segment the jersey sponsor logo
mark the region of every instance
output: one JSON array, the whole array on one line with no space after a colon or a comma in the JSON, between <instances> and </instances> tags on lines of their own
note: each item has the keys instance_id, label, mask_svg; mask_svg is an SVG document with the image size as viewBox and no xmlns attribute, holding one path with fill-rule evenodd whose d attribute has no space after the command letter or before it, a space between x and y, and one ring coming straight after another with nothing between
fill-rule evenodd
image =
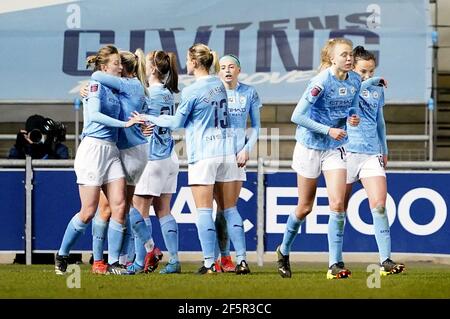
<instances>
[{"instance_id":1,"label":"jersey sponsor logo","mask_svg":"<svg viewBox=\"0 0 450 319\"><path fill-rule=\"evenodd\" d=\"M379 96L378 92L374 91L373 94L373 98L378 99L379 97Z\"/></svg>"},{"instance_id":2,"label":"jersey sponsor logo","mask_svg":"<svg viewBox=\"0 0 450 319\"><path fill-rule=\"evenodd\" d=\"M363 96L361 97L368 98L370 97L370 95L369 91L365 89L366 90L363 90L361 94Z\"/></svg>"},{"instance_id":3,"label":"jersey sponsor logo","mask_svg":"<svg viewBox=\"0 0 450 319\"><path fill-rule=\"evenodd\" d=\"M347 89L346 87L342 87L340 88L339 89L339 95L342 96L347 95Z\"/></svg>"},{"instance_id":4,"label":"jersey sponsor logo","mask_svg":"<svg viewBox=\"0 0 450 319\"><path fill-rule=\"evenodd\" d=\"M98 90L98 84L92 84L90 87L90 92L97 92Z\"/></svg>"},{"instance_id":5,"label":"jersey sponsor logo","mask_svg":"<svg viewBox=\"0 0 450 319\"><path fill-rule=\"evenodd\" d=\"M314 97L319 95L322 90L322 87L318 85L315 85L311 91L311 95L314 96Z\"/></svg>"}]
</instances>

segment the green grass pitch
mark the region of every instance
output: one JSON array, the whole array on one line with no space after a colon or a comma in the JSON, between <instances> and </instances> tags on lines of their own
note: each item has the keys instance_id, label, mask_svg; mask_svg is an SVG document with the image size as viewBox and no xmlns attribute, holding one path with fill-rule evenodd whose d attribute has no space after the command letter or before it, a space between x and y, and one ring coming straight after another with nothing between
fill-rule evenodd
<instances>
[{"instance_id":1,"label":"green grass pitch","mask_svg":"<svg viewBox=\"0 0 450 319\"><path fill-rule=\"evenodd\" d=\"M262 268L250 263L252 274L243 276L227 273L200 276L194 274L199 265L199 263L182 263L182 274L162 275L158 273L143 274L132 276L104 276L90 274L90 265L81 265L80 288L68 288L67 284L68 276L55 276L52 265L0 265L0 298L145 298L178 299L222 298L227 299L245 298L254 299L267 298L271 299L336 298L450 298L450 266L430 263L407 263L405 273L381 278L380 288L368 288L367 283L369 276L374 274L366 272L367 264L357 263L346 264L353 272L352 278L339 280L326 280L327 265L323 263L292 263L293 277L289 279L283 279L278 275L275 263L266 263Z\"/></svg>"}]
</instances>

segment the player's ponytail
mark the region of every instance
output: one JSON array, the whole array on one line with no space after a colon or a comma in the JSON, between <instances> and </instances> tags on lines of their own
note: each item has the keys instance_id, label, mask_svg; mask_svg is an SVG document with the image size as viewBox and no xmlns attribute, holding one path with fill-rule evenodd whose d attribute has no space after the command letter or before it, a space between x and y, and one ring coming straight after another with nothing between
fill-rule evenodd
<instances>
[{"instance_id":1,"label":"player's ponytail","mask_svg":"<svg viewBox=\"0 0 450 319\"><path fill-rule=\"evenodd\" d=\"M205 69L206 71L210 72L211 67L214 66L213 73L219 72L220 66L217 52L212 50L207 46L201 43L197 43L190 47L188 51L191 59L196 61L197 65Z\"/></svg>"},{"instance_id":2,"label":"player's ponytail","mask_svg":"<svg viewBox=\"0 0 450 319\"><path fill-rule=\"evenodd\" d=\"M177 61L176 56L173 52L168 52L166 57L169 63L169 70L165 85L170 91L174 93L178 93L179 92L178 85L178 78Z\"/></svg>"},{"instance_id":3,"label":"player's ponytail","mask_svg":"<svg viewBox=\"0 0 450 319\"><path fill-rule=\"evenodd\" d=\"M144 87L147 88L149 85L145 70L146 70L146 64L145 57L144 53L142 49L138 48L135 52L135 55L137 59L136 64L136 73L137 77ZM148 93L146 89L144 94L148 95Z\"/></svg>"},{"instance_id":4,"label":"player's ponytail","mask_svg":"<svg viewBox=\"0 0 450 319\"><path fill-rule=\"evenodd\" d=\"M144 55L141 49L137 49L135 54L129 51L120 51L122 65L126 73L127 74L138 78L144 88L148 87L147 79L145 73L145 60ZM142 53L141 58L140 57L140 52ZM147 90L145 90L145 94L147 94Z\"/></svg>"},{"instance_id":5,"label":"player's ponytail","mask_svg":"<svg viewBox=\"0 0 450 319\"><path fill-rule=\"evenodd\" d=\"M164 51L152 51L147 54L148 63L156 68L156 75L159 80L164 83L164 87L168 88L172 93L179 93L178 84L178 75L176 59L176 55L170 52L168 53Z\"/></svg>"},{"instance_id":6,"label":"player's ponytail","mask_svg":"<svg viewBox=\"0 0 450 319\"><path fill-rule=\"evenodd\" d=\"M115 54L119 54L119 52L117 48L113 45L107 45L101 48L100 48L96 55L89 56L86 60L86 68L89 68L93 66L94 71L96 71L100 70L100 66L102 65L106 65L109 61L109 56Z\"/></svg>"}]
</instances>

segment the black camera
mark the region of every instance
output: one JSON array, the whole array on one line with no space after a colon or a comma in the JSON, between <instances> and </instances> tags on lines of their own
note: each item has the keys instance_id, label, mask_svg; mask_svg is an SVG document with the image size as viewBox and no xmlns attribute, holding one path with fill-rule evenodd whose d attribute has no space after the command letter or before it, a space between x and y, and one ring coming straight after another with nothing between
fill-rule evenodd
<instances>
[{"instance_id":1,"label":"black camera","mask_svg":"<svg viewBox=\"0 0 450 319\"><path fill-rule=\"evenodd\" d=\"M41 142L43 138L43 136L42 132L38 129L34 129L27 133L28 138L34 143L32 144L37 144Z\"/></svg>"},{"instance_id":2,"label":"black camera","mask_svg":"<svg viewBox=\"0 0 450 319\"><path fill-rule=\"evenodd\" d=\"M43 134L45 119L43 116L36 114L31 116L27 119L27 120L25 124L25 128L28 139L34 144L38 144L43 141Z\"/></svg>"}]
</instances>

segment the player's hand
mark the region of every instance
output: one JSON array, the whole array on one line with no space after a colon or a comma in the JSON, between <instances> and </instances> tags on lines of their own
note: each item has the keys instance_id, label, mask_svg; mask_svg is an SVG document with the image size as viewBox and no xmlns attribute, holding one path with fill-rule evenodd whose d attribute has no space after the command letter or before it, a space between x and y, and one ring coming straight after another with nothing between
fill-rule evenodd
<instances>
[{"instance_id":1,"label":"player's hand","mask_svg":"<svg viewBox=\"0 0 450 319\"><path fill-rule=\"evenodd\" d=\"M86 98L88 96L89 92L89 84L85 84L87 85L81 87L79 93L82 98Z\"/></svg>"},{"instance_id":2,"label":"player's hand","mask_svg":"<svg viewBox=\"0 0 450 319\"><path fill-rule=\"evenodd\" d=\"M378 85L380 86L384 86L386 88L388 87L388 83L386 79L382 78L381 78Z\"/></svg>"},{"instance_id":3,"label":"player's hand","mask_svg":"<svg viewBox=\"0 0 450 319\"><path fill-rule=\"evenodd\" d=\"M354 114L348 118L348 123L352 126L358 126L360 122L360 117L358 115Z\"/></svg>"},{"instance_id":4,"label":"player's hand","mask_svg":"<svg viewBox=\"0 0 450 319\"><path fill-rule=\"evenodd\" d=\"M249 159L249 153L244 149L237 154L236 158L238 166L239 167L244 167Z\"/></svg>"},{"instance_id":5,"label":"player's hand","mask_svg":"<svg viewBox=\"0 0 450 319\"><path fill-rule=\"evenodd\" d=\"M345 130L337 128L330 128L328 135L329 135L334 139L339 141L346 137L347 134Z\"/></svg>"},{"instance_id":6,"label":"player's hand","mask_svg":"<svg viewBox=\"0 0 450 319\"><path fill-rule=\"evenodd\" d=\"M132 126L136 124L145 124L146 120L139 116L130 116L128 121L126 123L125 128L131 127Z\"/></svg>"},{"instance_id":7,"label":"player's hand","mask_svg":"<svg viewBox=\"0 0 450 319\"><path fill-rule=\"evenodd\" d=\"M383 154L383 164L385 169L387 168L388 158L389 157L385 154Z\"/></svg>"}]
</instances>

